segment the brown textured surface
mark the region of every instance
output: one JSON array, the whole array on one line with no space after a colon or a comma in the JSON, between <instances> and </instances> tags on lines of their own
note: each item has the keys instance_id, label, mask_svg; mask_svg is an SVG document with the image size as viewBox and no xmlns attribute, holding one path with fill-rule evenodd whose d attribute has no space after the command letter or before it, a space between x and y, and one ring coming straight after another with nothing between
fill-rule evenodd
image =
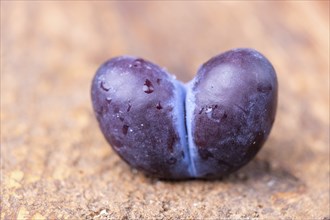
<instances>
[{"instance_id":1,"label":"brown textured surface","mask_svg":"<svg viewBox=\"0 0 330 220\"><path fill-rule=\"evenodd\" d=\"M311 219L329 219L329 1L317 2L300 1L274 3L252 2L245 3L241 2L154 2L97 2L18 2L1 1L1 219L105 218L124 219L148 218L169 219L188 218L192 219L237 218L275 219L282 218ZM100 132L92 112L89 92L91 79L97 67L105 60L116 55L127 54L142 56L166 67L184 81L191 79L200 65L212 56L229 49L242 46L255 48L265 54L272 62L278 72L279 84L279 105L277 118L270 137L262 150L254 160L238 172L221 181L164 182L148 178L128 167L108 146Z\"/></svg>"}]
</instances>

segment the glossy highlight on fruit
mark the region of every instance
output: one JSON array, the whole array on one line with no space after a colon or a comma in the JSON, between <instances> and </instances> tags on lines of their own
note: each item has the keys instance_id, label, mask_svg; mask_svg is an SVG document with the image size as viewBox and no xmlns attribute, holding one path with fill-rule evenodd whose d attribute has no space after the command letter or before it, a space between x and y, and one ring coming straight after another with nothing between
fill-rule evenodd
<instances>
[{"instance_id":1,"label":"glossy highlight on fruit","mask_svg":"<svg viewBox=\"0 0 330 220\"><path fill-rule=\"evenodd\" d=\"M235 49L213 57L201 66L196 76L191 82L184 84L178 81L164 69L144 59L128 56L116 57L105 62L97 71L92 83L91 93L93 106L99 125L106 139L121 158L133 167L155 177L166 179L186 179L195 178L212 179L222 177L238 169L250 161L260 149L268 136L275 118L277 103L277 80L275 70L269 61L260 53L252 49Z\"/></svg>"}]
</instances>

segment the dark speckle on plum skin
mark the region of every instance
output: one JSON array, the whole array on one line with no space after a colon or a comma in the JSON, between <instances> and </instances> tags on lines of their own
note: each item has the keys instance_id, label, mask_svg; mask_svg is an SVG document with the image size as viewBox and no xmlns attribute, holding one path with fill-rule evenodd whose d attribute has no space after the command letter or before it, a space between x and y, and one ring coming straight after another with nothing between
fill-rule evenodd
<instances>
[{"instance_id":1,"label":"dark speckle on plum skin","mask_svg":"<svg viewBox=\"0 0 330 220\"><path fill-rule=\"evenodd\" d=\"M129 126L127 125L123 125L122 131L124 135L127 135L128 130Z\"/></svg>"},{"instance_id":2,"label":"dark speckle on plum skin","mask_svg":"<svg viewBox=\"0 0 330 220\"><path fill-rule=\"evenodd\" d=\"M162 68L144 59L132 57L116 57L104 63L98 70L94 78L91 91L93 106L100 127L106 139L122 159L132 166L150 175L163 179L183 179L196 178L211 179L220 178L238 169L250 161L261 148L269 134L275 118L277 102L277 82L275 70L266 58L256 51L249 49L235 49L214 57L202 65L193 81L186 87L178 86L177 82ZM183 104L182 114L177 115L179 105L187 100L194 100L194 105ZM184 91L182 96L177 96L179 88ZM190 118L185 111L192 111ZM189 138L189 145L184 142ZM180 123L184 124L179 130Z\"/></svg>"},{"instance_id":3,"label":"dark speckle on plum skin","mask_svg":"<svg viewBox=\"0 0 330 220\"><path fill-rule=\"evenodd\" d=\"M214 157L212 153L205 148L199 148L198 151L199 154L202 159L205 160L209 159L209 157Z\"/></svg>"},{"instance_id":4,"label":"dark speckle on plum skin","mask_svg":"<svg viewBox=\"0 0 330 220\"><path fill-rule=\"evenodd\" d=\"M169 152L173 153L174 148L174 144L178 141L178 137L176 136L172 136L174 137L169 138L167 145L167 146L169 150Z\"/></svg>"},{"instance_id":5,"label":"dark speckle on plum skin","mask_svg":"<svg viewBox=\"0 0 330 220\"><path fill-rule=\"evenodd\" d=\"M185 156L184 151L181 151L182 158L186 157Z\"/></svg>"},{"instance_id":6,"label":"dark speckle on plum skin","mask_svg":"<svg viewBox=\"0 0 330 220\"><path fill-rule=\"evenodd\" d=\"M257 87L257 91L263 93L268 93L272 90L272 86L270 85L266 85L258 84Z\"/></svg>"},{"instance_id":7,"label":"dark speckle on plum skin","mask_svg":"<svg viewBox=\"0 0 330 220\"><path fill-rule=\"evenodd\" d=\"M262 143L265 138L263 133L262 131L258 131L260 132L256 132L258 133L253 136L255 136L252 142L252 145L251 145L246 153L246 157L249 158L254 157L258 151L259 151L262 146L260 143Z\"/></svg>"},{"instance_id":8,"label":"dark speckle on plum skin","mask_svg":"<svg viewBox=\"0 0 330 220\"><path fill-rule=\"evenodd\" d=\"M172 165L176 163L177 159L173 157L171 157L168 161L169 164Z\"/></svg>"},{"instance_id":9,"label":"dark speckle on plum skin","mask_svg":"<svg viewBox=\"0 0 330 220\"><path fill-rule=\"evenodd\" d=\"M129 112L132 106L129 102L127 109L127 112Z\"/></svg>"},{"instance_id":10,"label":"dark speckle on plum skin","mask_svg":"<svg viewBox=\"0 0 330 220\"><path fill-rule=\"evenodd\" d=\"M160 110L163 108L160 102L161 101L159 101L156 106L157 109Z\"/></svg>"}]
</instances>

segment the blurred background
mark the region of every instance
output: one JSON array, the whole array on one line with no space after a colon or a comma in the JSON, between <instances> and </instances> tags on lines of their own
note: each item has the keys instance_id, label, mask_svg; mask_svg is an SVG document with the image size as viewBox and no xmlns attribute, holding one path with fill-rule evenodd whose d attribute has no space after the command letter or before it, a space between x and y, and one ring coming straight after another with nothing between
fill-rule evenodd
<instances>
[{"instance_id":1,"label":"blurred background","mask_svg":"<svg viewBox=\"0 0 330 220\"><path fill-rule=\"evenodd\" d=\"M212 218L223 216L228 218L253 217L267 218L274 217L329 218L329 19L329 1L190 1L96 1L1 1L1 167L2 173L1 218L81 218L106 216L114 218L153 218L160 216L170 218ZM99 130L91 108L90 93L91 80L98 66L109 58L123 54L142 57L166 68L184 82L191 80L197 72L198 67L212 57L227 50L238 47L248 47L257 49L271 61L277 72L279 83L279 102L277 118L269 139L255 160L237 174L222 182L199 182L176 184L153 182L138 173L134 172L115 155L103 138ZM244 205L232 198L247 195L239 199Z\"/></svg>"}]
</instances>

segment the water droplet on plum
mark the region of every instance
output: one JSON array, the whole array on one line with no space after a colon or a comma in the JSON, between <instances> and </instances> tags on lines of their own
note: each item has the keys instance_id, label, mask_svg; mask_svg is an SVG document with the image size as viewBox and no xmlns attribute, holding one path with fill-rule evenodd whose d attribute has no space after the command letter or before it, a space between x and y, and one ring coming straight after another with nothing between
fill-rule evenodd
<instances>
[{"instance_id":1,"label":"water droplet on plum","mask_svg":"<svg viewBox=\"0 0 330 220\"><path fill-rule=\"evenodd\" d=\"M160 103L159 101L156 106L157 109L160 110L163 108L161 104Z\"/></svg>"},{"instance_id":2,"label":"water droplet on plum","mask_svg":"<svg viewBox=\"0 0 330 220\"><path fill-rule=\"evenodd\" d=\"M146 79L143 87L143 91L148 94L152 93L154 90L154 88L150 80Z\"/></svg>"},{"instance_id":3,"label":"water droplet on plum","mask_svg":"<svg viewBox=\"0 0 330 220\"><path fill-rule=\"evenodd\" d=\"M105 81L101 81L100 85L101 89L103 89L105 91L109 91L110 89L110 85Z\"/></svg>"},{"instance_id":4,"label":"water droplet on plum","mask_svg":"<svg viewBox=\"0 0 330 220\"><path fill-rule=\"evenodd\" d=\"M122 131L124 135L127 135L128 130L129 126L127 125L123 125Z\"/></svg>"},{"instance_id":5,"label":"water droplet on plum","mask_svg":"<svg viewBox=\"0 0 330 220\"><path fill-rule=\"evenodd\" d=\"M132 66L135 68L141 68L144 60L140 58L139 58L135 60L134 61Z\"/></svg>"},{"instance_id":6,"label":"water droplet on plum","mask_svg":"<svg viewBox=\"0 0 330 220\"><path fill-rule=\"evenodd\" d=\"M168 163L172 165L176 163L177 161L177 159L173 157L171 157L170 159L169 157Z\"/></svg>"},{"instance_id":7,"label":"water droplet on plum","mask_svg":"<svg viewBox=\"0 0 330 220\"><path fill-rule=\"evenodd\" d=\"M210 106L206 108L205 113L207 113L207 114L211 112L212 112L213 108Z\"/></svg>"},{"instance_id":8,"label":"water droplet on plum","mask_svg":"<svg viewBox=\"0 0 330 220\"><path fill-rule=\"evenodd\" d=\"M107 97L106 100L109 105L112 101L113 100L109 97Z\"/></svg>"}]
</instances>

